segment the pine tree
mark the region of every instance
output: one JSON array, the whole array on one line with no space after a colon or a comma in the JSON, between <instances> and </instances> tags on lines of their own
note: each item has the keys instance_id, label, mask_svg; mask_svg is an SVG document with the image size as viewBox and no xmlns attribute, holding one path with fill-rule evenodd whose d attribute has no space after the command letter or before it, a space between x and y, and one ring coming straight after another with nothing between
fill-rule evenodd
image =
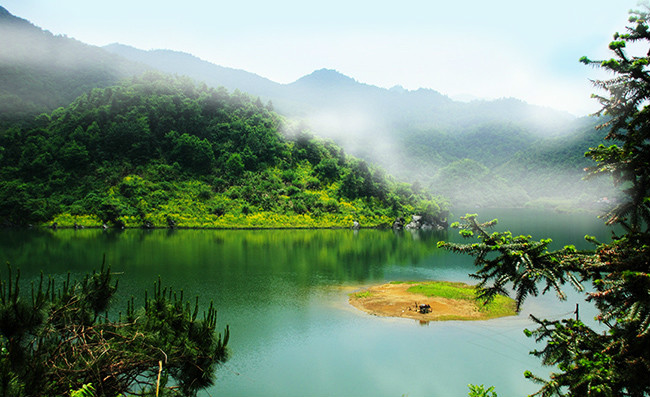
<instances>
[{"instance_id":1,"label":"pine tree","mask_svg":"<svg viewBox=\"0 0 650 397\"><path fill-rule=\"evenodd\" d=\"M128 304L126 315L110 319L107 313L111 299L117 290L117 282L113 283L110 269L102 267L101 271L74 282L69 278L58 288L53 280L41 277L38 286L31 285L31 295L23 293L19 272L14 276L10 269L8 277L0 280L0 396L49 396L68 395L72 389L81 395L115 396L133 393L152 393L161 388L174 395L193 396L200 390L214 383L216 367L227 360L228 326L223 335L216 335L216 311L211 303L202 320L196 318L199 312L198 299L192 305L184 300L182 292L176 294L170 289L162 288L160 280L155 284L152 298L145 295L144 307L136 311L133 298ZM173 388L165 388L168 382Z\"/></svg>"},{"instance_id":2,"label":"pine tree","mask_svg":"<svg viewBox=\"0 0 650 397\"><path fill-rule=\"evenodd\" d=\"M589 177L611 174L615 185L621 188L621 197L605 216L609 225L619 225L624 232L620 234L612 233L612 243L600 243L590 236L586 238L596 245L592 252L579 252L572 245L556 251L547 251L549 240L532 241L530 236L513 237L510 233L488 233L487 229L496 222L478 223L476 215L465 216L457 225L465 237L477 236L480 242L472 244L440 243L441 247L474 256L478 270L473 276L479 280L480 296L487 300L514 288L519 306L527 296L538 294L539 285L544 284L543 292L552 289L563 299L562 285L570 283L582 291L582 284L593 285L593 290L586 292L588 300L594 303L599 312L597 319L607 332L598 332L576 318L553 321L532 317L539 327L525 333L539 342L546 342L545 348L531 353L541 358L543 364L557 367L548 380L526 371L525 376L543 386L534 396L590 396L607 397L620 396L641 397L650 395L650 226L650 53L650 30L648 26L650 8L646 5L643 10L632 11L625 34L616 33L608 48L614 53L611 59L596 62L583 56L581 62L607 70L615 75L612 79L595 81L595 86L605 91L604 95L594 95L603 104L599 115L607 120L599 127L610 129L606 139L614 143L591 149L585 154L596 161L596 165L586 170ZM627 52L631 43L635 49L643 49L638 56Z\"/></svg>"}]
</instances>

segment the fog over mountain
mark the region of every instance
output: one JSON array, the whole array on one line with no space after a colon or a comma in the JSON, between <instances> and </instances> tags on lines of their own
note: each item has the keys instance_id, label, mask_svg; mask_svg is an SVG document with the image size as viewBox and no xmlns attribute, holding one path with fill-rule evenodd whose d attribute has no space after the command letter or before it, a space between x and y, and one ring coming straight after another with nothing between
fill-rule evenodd
<instances>
[{"instance_id":1,"label":"fog over mountain","mask_svg":"<svg viewBox=\"0 0 650 397\"><path fill-rule=\"evenodd\" d=\"M103 87L114 84L127 76L142 72L146 68L94 46L88 45L64 36L56 36L35 26L28 21L14 16L0 6L0 125L7 120L19 120L29 116L49 111L68 104L79 95L96 87Z\"/></svg>"},{"instance_id":2,"label":"fog over mountain","mask_svg":"<svg viewBox=\"0 0 650 397\"><path fill-rule=\"evenodd\" d=\"M326 135L334 133L320 130L318 123L314 123L310 118L324 113L331 116L335 111L344 122L353 114L362 119L370 118L393 125L429 128L433 126L455 132L488 122L514 123L525 128L535 135L559 135L570 132L572 128L567 124L576 118L569 113L527 104L514 98L504 98L499 100L462 102L453 100L441 93L430 89L406 90L400 87L386 89L361 83L332 69L320 69L289 84L279 84L249 72L215 65L188 54L169 50L155 50L145 51L119 44L110 44L104 49L134 61L143 63L162 71L188 76L211 85L223 86L230 90L237 89L273 102L276 109L287 116L310 120L313 128ZM372 125L367 130L374 130L376 126ZM357 134L365 133L357 128Z\"/></svg>"},{"instance_id":3,"label":"fog over mountain","mask_svg":"<svg viewBox=\"0 0 650 397\"><path fill-rule=\"evenodd\" d=\"M568 152L561 147L568 140L576 141L577 153L585 152L591 143L597 143L603 134L593 131L599 120L589 117L579 118L562 111L531 105L514 98L491 100L456 101L441 93L430 89L407 90L399 86L387 89L361 83L334 70L320 69L289 84L279 84L251 73L211 64L191 55L167 50L144 51L113 43L105 48L114 53L168 72L185 75L212 85L241 90L273 103L276 110L307 127L318 135L333 139L353 154L385 167L393 175L449 197L453 202L465 205L522 205L526 202L544 200L580 200L587 203L597 199L601 185L590 185L581 180L583 169L591 163L581 156L560 157ZM546 162L540 160L537 148L544 148Z\"/></svg>"},{"instance_id":4,"label":"fog over mountain","mask_svg":"<svg viewBox=\"0 0 650 397\"><path fill-rule=\"evenodd\" d=\"M429 89L407 90L399 86L387 89L361 83L332 69L320 69L289 84L280 84L255 74L206 62L188 53L166 50L145 51L119 44L111 44L102 49L62 36L56 36L12 15L0 6L0 122L16 120L51 110L68 103L78 95L95 87L106 87L125 77L150 69L186 76L210 86L222 86L231 91L238 90L260 98L265 103L271 102L276 111L287 117L289 129L308 129L317 135L334 140L352 154L378 164L400 179L417 183L423 188L446 195L453 202L465 205L519 205L542 198L559 199L574 199L589 191L583 202L594 201L599 193L596 188L587 187L580 181L582 170L590 162L583 158L567 160L563 146L567 139L573 139L579 152L583 152L602 135L592 133L597 121L591 118L577 118L566 112L531 105L512 97L489 101L475 100L467 102L455 101L442 93Z\"/></svg>"}]
</instances>

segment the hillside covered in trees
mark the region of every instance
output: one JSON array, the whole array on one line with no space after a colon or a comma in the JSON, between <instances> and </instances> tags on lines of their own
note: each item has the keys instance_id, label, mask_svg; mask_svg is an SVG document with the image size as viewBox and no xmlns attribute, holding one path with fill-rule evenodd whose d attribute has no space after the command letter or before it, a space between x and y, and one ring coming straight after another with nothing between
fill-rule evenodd
<instances>
[{"instance_id":1,"label":"hillside covered in trees","mask_svg":"<svg viewBox=\"0 0 650 397\"><path fill-rule=\"evenodd\" d=\"M106 223L121 227L349 227L356 219L363 226L390 224L396 217L420 214L436 221L446 216L443 202L411 189L410 185L395 182L382 171L346 155L342 149L330 142L319 140L302 130L287 128L284 120L260 102L237 91L230 95L226 90L195 86L190 80L149 73L117 86L93 90L80 96L68 106L38 117L31 128L12 127L0 135L0 223L7 225L54 223L59 225L98 226Z\"/></svg>"},{"instance_id":2,"label":"hillside covered in trees","mask_svg":"<svg viewBox=\"0 0 650 397\"><path fill-rule=\"evenodd\" d=\"M319 136L332 139L350 153L371 163L380 165L399 179L418 184L425 190L446 196L455 206L469 208L476 206L501 207L515 207L527 204L567 208L592 207L597 200L610 194L607 184L583 183L584 169L594 164L582 154L605 135L593 129L603 121L593 117L576 117L568 113L528 104L514 98L460 102L431 89L407 90L398 86L388 89L361 83L334 70L320 69L289 84L279 84L250 73L209 63L189 54L166 50L145 51L118 44L111 44L103 49L162 71L185 75L213 86L222 85L230 89L238 88L272 103L278 113L304 122Z\"/></svg>"},{"instance_id":3,"label":"hillside covered in trees","mask_svg":"<svg viewBox=\"0 0 650 397\"><path fill-rule=\"evenodd\" d=\"M414 184L424 191L443 196L457 207L491 206L514 207L531 203L556 208L592 207L599 198L611 195L604 184L583 183L584 169L594 164L582 154L604 136L593 129L601 121L591 117L578 118L566 113L539 107L511 98L488 101L458 102L432 89L406 90L398 86L386 89L362 83L333 70L318 70L289 84L280 84L248 72L215 65L188 54L165 50L143 51L117 44L99 48L43 30L0 7L0 129L16 123L29 128L37 115L67 105L80 95L96 88L104 88L149 69L186 76L216 88L223 86L231 92L238 90L261 98L262 102L284 116L304 123L317 136L332 140L349 154L381 167L398 179Z\"/></svg>"},{"instance_id":4,"label":"hillside covered in trees","mask_svg":"<svg viewBox=\"0 0 650 397\"><path fill-rule=\"evenodd\" d=\"M595 129L598 124L604 122L604 118L586 117L570 123L576 130L570 134L542 137L533 135L530 130L511 124L486 124L464 132L450 133L440 130L405 130L402 136L402 143L395 148L400 154L395 156L406 160L399 167L384 165L391 174L408 181L419 181L425 189L433 190L449 199L455 206L469 208L474 206L497 207L515 207L525 205L551 208L559 210L592 209L598 206L598 200L616 195L615 190L605 179L585 180L585 168L593 166L595 162L584 155L589 148L597 146L607 133L604 129Z\"/></svg>"},{"instance_id":5,"label":"hillside covered in trees","mask_svg":"<svg viewBox=\"0 0 650 397\"><path fill-rule=\"evenodd\" d=\"M67 37L54 35L33 25L29 21L16 17L0 6L0 127L16 122L27 123L32 120L32 116L66 105L83 93L97 87L104 87L115 84L125 77L143 72L146 68L97 48Z\"/></svg>"}]
</instances>

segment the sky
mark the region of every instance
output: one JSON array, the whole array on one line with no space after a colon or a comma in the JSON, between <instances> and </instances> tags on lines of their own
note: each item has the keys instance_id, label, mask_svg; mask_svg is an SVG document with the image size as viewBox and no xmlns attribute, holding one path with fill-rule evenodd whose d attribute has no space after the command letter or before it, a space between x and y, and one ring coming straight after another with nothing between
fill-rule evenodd
<instances>
[{"instance_id":1,"label":"sky","mask_svg":"<svg viewBox=\"0 0 650 397\"><path fill-rule=\"evenodd\" d=\"M589 79L608 78L600 71L579 63L578 59L585 55L595 60L610 57L607 47L614 33L624 31L630 9L637 8L638 0L456 0L452 1L420 0L385 1L347 0L312 1L306 0L169 1L131 0L92 1L84 0L0 0L0 4L13 14L55 34L63 34L89 44L101 46L117 42L141 49L168 49L186 52L218 65L245 70L280 83L289 83L320 68L334 69L362 83L388 88L398 85L410 90L430 88L456 99L491 99L513 97L529 103L566 111L580 117L595 112L600 106L590 95L596 92Z\"/></svg>"}]
</instances>

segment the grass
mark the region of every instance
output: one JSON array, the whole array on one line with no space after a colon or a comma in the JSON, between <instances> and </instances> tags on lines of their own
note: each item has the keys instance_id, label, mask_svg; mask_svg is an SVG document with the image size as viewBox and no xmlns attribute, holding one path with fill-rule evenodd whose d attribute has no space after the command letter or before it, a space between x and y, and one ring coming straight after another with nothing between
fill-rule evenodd
<instances>
[{"instance_id":1,"label":"grass","mask_svg":"<svg viewBox=\"0 0 650 397\"><path fill-rule=\"evenodd\" d=\"M498 295L493 301L486 305L482 304L483 303L477 301L477 305L479 306L479 310L485 313L488 318L492 318L508 316L515 315L516 313L515 309L517 305L513 299L506 296Z\"/></svg>"},{"instance_id":2,"label":"grass","mask_svg":"<svg viewBox=\"0 0 650 397\"><path fill-rule=\"evenodd\" d=\"M357 292L352 294L355 298L360 299L369 297L373 294L369 291L360 291L362 292Z\"/></svg>"},{"instance_id":3,"label":"grass","mask_svg":"<svg viewBox=\"0 0 650 397\"><path fill-rule=\"evenodd\" d=\"M475 290L473 286L458 282L450 282L434 281L432 282L427 282L418 284L411 287L407 290L409 293L419 294L431 297L433 296L451 299L461 299L470 300L475 298Z\"/></svg>"},{"instance_id":4,"label":"grass","mask_svg":"<svg viewBox=\"0 0 650 397\"><path fill-rule=\"evenodd\" d=\"M458 282L433 281L420 283L409 288L407 291L414 294L424 295L430 297L440 297L449 299L466 300L475 300L476 305L478 310L482 312L486 318L492 318L515 315L515 301L507 296L497 296L493 301L488 304L484 304L483 302L476 300L476 287Z\"/></svg>"},{"instance_id":5,"label":"grass","mask_svg":"<svg viewBox=\"0 0 650 397\"><path fill-rule=\"evenodd\" d=\"M107 188L98 198L103 206L116 209L112 215L114 222L127 228L168 228L172 224L177 228L236 229L319 228L350 228L355 220L363 227L375 227L392 224L395 217L386 209L360 199L349 201L336 198L336 188L331 186L318 190L303 189L300 201L296 196L278 195L268 199L268 205L261 203L254 204L233 193L215 193L211 185L198 181L152 182L137 175L127 175L115 186ZM104 223L100 215L85 212L83 203L73 212L63 212L42 225L50 228L55 222L60 228L85 227L101 227ZM405 207L405 211L413 212L412 208ZM302 203L300 209L296 207L298 201Z\"/></svg>"}]
</instances>

